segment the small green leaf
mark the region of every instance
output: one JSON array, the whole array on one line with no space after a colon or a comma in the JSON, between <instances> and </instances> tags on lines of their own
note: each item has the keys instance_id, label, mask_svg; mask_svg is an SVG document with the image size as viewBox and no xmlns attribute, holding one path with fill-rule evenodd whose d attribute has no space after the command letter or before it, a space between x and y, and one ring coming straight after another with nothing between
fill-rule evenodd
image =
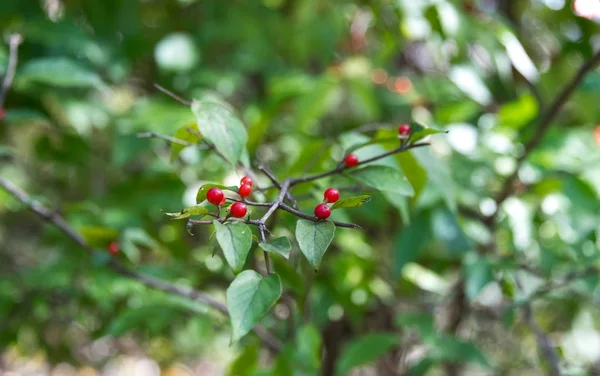
<instances>
[{"instance_id":1,"label":"small green leaf","mask_svg":"<svg viewBox=\"0 0 600 376\"><path fill-rule=\"evenodd\" d=\"M246 270L239 274L228 288L226 294L227 307L231 319L232 331L232 342L236 342L249 332L254 326L275 304L281 295L282 287L280 279L277 274L272 274L264 278L259 274L252 270Z\"/></svg>"},{"instance_id":2,"label":"small green leaf","mask_svg":"<svg viewBox=\"0 0 600 376\"><path fill-rule=\"evenodd\" d=\"M440 130L433 128L425 127L417 123L412 122L411 125L411 132L410 141L414 143L430 135L443 133L447 133L449 132L444 130Z\"/></svg>"},{"instance_id":3,"label":"small green leaf","mask_svg":"<svg viewBox=\"0 0 600 376\"><path fill-rule=\"evenodd\" d=\"M430 355L433 358L444 361L474 363L489 368L490 364L486 357L473 343L464 341L449 335L441 335L436 338L431 338L429 342L433 345Z\"/></svg>"},{"instance_id":4,"label":"small green leaf","mask_svg":"<svg viewBox=\"0 0 600 376\"><path fill-rule=\"evenodd\" d=\"M391 137L375 138L368 141L357 143L351 146L344 151L344 155L346 155L364 147L376 144L385 144L394 143L398 144L399 143L397 135L396 137Z\"/></svg>"},{"instance_id":5,"label":"small green leaf","mask_svg":"<svg viewBox=\"0 0 600 376\"><path fill-rule=\"evenodd\" d=\"M379 165L371 165L354 171L348 176L351 178L381 191L385 191L395 193L404 196L413 196L414 192L413 188L409 181L405 177L403 172L391 167Z\"/></svg>"},{"instance_id":6,"label":"small green leaf","mask_svg":"<svg viewBox=\"0 0 600 376\"><path fill-rule=\"evenodd\" d=\"M393 348L398 345L398 339L397 335L389 333L372 333L361 337L351 342L347 345L343 349L336 367L336 375L347 375L351 369L358 366L370 363L382 357Z\"/></svg>"},{"instance_id":7,"label":"small green leaf","mask_svg":"<svg viewBox=\"0 0 600 376\"><path fill-rule=\"evenodd\" d=\"M464 268L466 280L465 281L465 291L467 296L471 301L475 299L486 285L493 280L493 268L489 261L474 254L470 254L465 257Z\"/></svg>"},{"instance_id":8,"label":"small green leaf","mask_svg":"<svg viewBox=\"0 0 600 376\"><path fill-rule=\"evenodd\" d=\"M288 260L291 248L291 243L287 237L280 237L275 239L270 243L262 243L262 242L257 245L265 251L279 254Z\"/></svg>"},{"instance_id":9,"label":"small green leaf","mask_svg":"<svg viewBox=\"0 0 600 376\"><path fill-rule=\"evenodd\" d=\"M233 376L249 376L254 375L258 364L259 357L260 347L258 343L254 343L247 345L243 346L240 353L231 365L230 364L228 375Z\"/></svg>"},{"instance_id":10,"label":"small green leaf","mask_svg":"<svg viewBox=\"0 0 600 376\"><path fill-rule=\"evenodd\" d=\"M296 228L296 238L302 252L315 270L318 270L323 256L334 237L335 231L335 225L329 221L321 221L315 222L307 220L298 220Z\"/></svg>"},{"instance_id":11,"label":"small green leaf","mask_svg":"<svg viewBox=\"0 0 600 376\"><path fill-rule=\"evenodd\" d=\"M165 213L166 215L171 217L174 220L184 219L193 216L202 216L206 215L210 213L208 209L204 207L200 206L193 206L195 207L185 208L180 211L182 212L176 213Z\"/></svg>"},{"instance_id":12,"label":"small green leaf","mask_svg":"<svg viewBox=\"0 0 600 376\"><path fill-rule=\"evenodd\" d=\"M241 271L245 263L249 251L252 244L252 233L250 229L246 224L238 222L223 224L216 220L213 223L215 227L217 240L224 253L224 255L228 263L236 273Z\"/></svg>"},{"instance_id":13,"label":"small green leaf","mask_svg":"<svg viewBox=\"0 0 600 376\"><path fill-rule=\"evenodd\" d=\"M78 232L83 236L87 243L93 246L104 247L110 242L117 240L119 236L119 232L117 230L110 228L95 226L86 226L78 228Z\"/></svg>"},{"instance_id":14,"label":"small green leaf","mask_svg":"<svg viewBox=\"0 0 600 376\"><path fill-rule=\"evenodd\" d=\"M200 203L206 199L207 192L212 188L219 188L223 190L227 190L231 191L236 192L238 188L234 186L227 186L219 184L208 183L203 185L199 188L199 189L196 196L196 203Z\"/></svg>"},{"instance_id":15,"label":"small green leaf","mask_svg":"<svg viewBox=\"0 0 600 376\"><path fill-rule=\"evenodd\" d=\"M57 87L86 88L96 87L95 88L104 86L103 82L97 74L85 68L76 61L63 58L42 58L28 61L21 69L17 75L19 84L39 83Z\"/></svg>"},{"instance_id":16,"label":"small green leaf","mask_svg":"<svg viewBox=\"0 0 600 376\"><path fill-rule=\"evenodd\" d=\"M177 129L174 135L174 137L182 141L190 142L188 143L193 144L197 144L202 138L196 133L190 131L195 126L192 124L188 124ZM186 146L178 143L171 143L170 163L176 160L181 152Z\"/></svg>"},{"instance_id":17,"label":"small green leaf","mask_svg":"<svg viewBox=\"0 0 600 376\"><path fill-rule=\"evenodd\" d=\"M218 103L205 101L200 102L194 101L191 107L196 118L199 131L225 158L229 162L234 165L239 161L248 140L248 134L243 124L233 113L230 109Z\"/></svg>"},{"instance_id":18,"label":"small green leaf","mask_svg":"<svg viewBox=\"0 0 600 376\"><path fill-rule=\"evenodd\" d=\"M352 208L359 207L370 201L371 196L367 195L360 195L362 196L351 197L340 200L336 202L331 206L331 210L339 209L344 208Z\"/></svg>"}]
</instances>

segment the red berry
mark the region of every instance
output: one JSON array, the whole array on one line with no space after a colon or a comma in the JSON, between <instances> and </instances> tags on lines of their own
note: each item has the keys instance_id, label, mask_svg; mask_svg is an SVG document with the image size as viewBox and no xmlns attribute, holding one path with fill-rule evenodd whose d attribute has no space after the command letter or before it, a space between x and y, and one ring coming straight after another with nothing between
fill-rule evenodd
<instances>
[{"instance_id":1,"label":"red berry","mask_svg":"<svg viewBox=\"0 0 600 376\"><path fill-rule=\"evenodd\" d=\"M322 219L326 219L330 216L331 212L331 209L325 204L320 204L315 207L314 213L317 218Z\"/></svg>"},{"instance_id":2,"label":"red berry","mask_svg":"<svg viewBox=\"0 0 600 376\"><path fill-rule=\"evenodd\" d=\"M253 185L253 181L249 176L245 176L241 179L240 184L241 185L242 185L246 184L251 186Z\"/></svg>"},{"instance_id":3,"label":"red berry","mask_svg":"<svg viewBox=\"0 0 600 376\"><path fill-rule=\"evenodd\" d=\"M119 245L119 243L115 241L112 242L108 244L107 249L109 253L114 255L118 253L120 248Z\"/></svg>"},{"instance_id":4,"label":"red berry","mask_svg":"<svg viewBox=\"0 0 600 376\"><path fill-rule=\"evenodd\" d=\"M241 202L235 202L230 208L231 215L235 217L240 218L245 216L247 212L247 208L245 204Z\"/></svg>"},{"instance_id":5,"label":"red berry","mask_svg":"<svg viewBox=\"0 0 600 376\"><path fill-rule=\"evenodd\" d=\"M242 184L239 189L238 192L242 197L246 197L250 195L252 191L252 186L248 184Z\"/></svg>"},{"instance_id":6,"label":"red berry","mask_svg":"<svg viewBox=\"0 0 600 376\"><path fill-rule=\"evenodd\" d=\"M354 154L350 154L346 156L344 160L345 164L347 167L351 167L356 166L359 162L358 157Z\"/></svg>"},{"instance_id":7,"label":"red berry","mask_svg":"<svg viewBox=\"0 0 600 376\"><path fill-rule=\"evenodd\" d=\"M328 188L324 193L324 197L329 203L333 203L337 202L340 196L340 194L338 190L334 188Z\"/></svg>"},{"instance_id":8,"label":"red berry","mask_svg":"<svg viewBox=\"0 0 600 376\"><path fill-rule=\"evenodd\" d=\"M216 205L220 205L225 196L224 195L221 189L217 188L212 188L208 190L206 198L212 204Z\"/></svg>"},{"instance_id":9,"label":"red berry","mask_svg":"<svg viewBox=\"0 0 600 376\"><path fill-rule=\"evenodd\" d=\"M411 131L411 127L407 124L403 124L399 126L398 130L398 134L401 136L407 136L409 135Z\"/></svg>"}]
</instances>

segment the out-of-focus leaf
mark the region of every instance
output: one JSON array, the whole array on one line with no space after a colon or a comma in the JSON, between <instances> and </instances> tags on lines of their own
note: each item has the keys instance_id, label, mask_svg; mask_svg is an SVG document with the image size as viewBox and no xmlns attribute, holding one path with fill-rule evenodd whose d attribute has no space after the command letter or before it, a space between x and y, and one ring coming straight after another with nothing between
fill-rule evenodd
<instances>
[{"instance_id":1,"label":"out-of-focus leaf","mask_svg":"<svg viewBox=\"0 0 600 376\"><path fill-rule=\"evenodd\" d=\"M218 103L203 101L202 102L194 101L192 104L192 110L196 118L199 131L225 158L229 162L234 165L239 161L248 140L248 134L243 124L233 113L230 109Z\"/></svg>"},{"instance_id":2,"label":"out-of-focus leaf","mask_svg":"<svg viewBox=\"0 0 600 376\"><path fill-rule=\"evenodd\" d=\"M447 133L447 131L435 129L433 128L425 127L417 123L413 122L411 125L411 134L410 138L411 142L415 143L430 135L442 133Z\"/></svg>"},{"instance_id":3,"label":"out-of-focus leaf","mask_svg":"<svg viewBox=\"0 0 600 376\"><path fill-rule=\"evenodd\" d=\"M436 338L432 337L431 342L434 346L430 354L431 358L436 358L443 361L464 362L472 363L489 368L490 364L485 355L472 343L463 341L453 337L445 335L441 335Z\"/></svg>"},{"instance_id":4,"label":"out-of-focus leaf","mask_svg":"<svg viewBox=\"0 0 600 376\"><path fill-rule=\"evenodd\" d=\"M176 213L164 213L168 216L175 220L184 219L193 216L203 216L210 213L210 212L207 208L200 206L193 206L195 207L185 208L180 211L182 212Z\"/></svg>"},{"instance_id":5,"label":"out-of-focus leaf","mask_svg":"<svg viewBox=\"0 0 600 376\"><path fill-rule=\"evenodd\" d=\"M532 95L527 94L521 96L515 101L504 104L498 111L499 119L499 124L516 129L520 129L534 119L538 113L538 103Z\"/></svg>"},{"instance_id":6,"label":"out-of-focus leaf","mask_svg":"<svg viewBox=\"0 0 600 376\"><path fill-rule=\"evenodd\" d=\"M427 172L427 176L430 182L435 186L436 190L444 200L447 206L452 212L456 212L457 207L455 185L447 165L443 162L434 157L430 150L426 148L420 148L412 150L412 154L419 163Z\"/></svg>"},{"instance_id":7,"label":"out-of-focus leaf","mask_svg":"<svg viewBox=\"0 0 600 376\"><path fill-rule=\"evenodd\" d=\"M102 247L106 246L109 242L117 240L119 236L119 232L117 230L110 228L95 226L86 226L78 228L78 232L83 236L87 243L93 246L98 247Z\"/></svg>"},{"instance_id":8,"label":"out-of-focus leaf","mask_svg":"<svg viewBox=\"0 0 600 376\"><path fill-rule=\"evenodd\" d=\"M410 196L414 195L414 190L402 171L385 166L373 165L375 166L367 166L356 170L352 170L348 176L355 180L356 180L378 190L385 191L405 196Z\"/></svg>"},{"instance_id":9,"label":"out-of-focus leaf","mask_svg":"<svg viewBox=\"0 0 600 376\"><path fill-rule=\"evenodd\" d=\"M335 225L329 221L321 221L315 222L301 219L297 221L296 232L296 238L302 252L315 270L319 269L323 255L329 246L334 237L335 231Z\"/></svg>"},{"instance_id":10,"label":"out-of-focus leaf","mask_svg":"<svg viewBox=\"0 0 600 376\"><path fill-rule=\"evenodd\" d=\"M228 263L235 273L240 272L245 264L248 253L252 244L252 233L249 227L245 223L235 222L223 224L216 220L213 223L215 227L217 240L221 248Z\"/></svg>"},{"instance_id":11,"label":"out-of-focus leaf","mask_svg":"<svg viewBox=\"0 0 600 376\"><path fill-rule=\"evenodd\" d=\"M384 356L385 354L398 345L398 339L397 335L389 333L371 333L358 338L347 344L342 351L336 367L336 375L347 375L352 368L372 362Z\"/></svg>"},{"instance_id":12,"label":"out-of-focus leaf","mask_svg":"<svg viewBox=\"0 0 600 376\"><path fill-rule=\"evenodd\" d=\"M287 237L280 237L273 240L269 243L258 243L259 247L268 252L276 253L281 255L288 260L291 249L291 243Z\"/></svg>"},{"instance_id":13,"label":"out-of-focus leaf","mask_svg":"<svg viewBox=\"0 0 600 376\"><path fill-rule=\"evenodd\" d=\"M396 238L394 248L393 272L395 276L399 276L403 268L407 263L415 261L418 255L423 248L431 239L430 234L429 217L429 213L425 212L420 214L412 220L410 224L402 229Z\"/></svg>"},{"instance_id":14,"label":"out-of-focus leaf","mask_svg":"<svg viewBox=\"0 0 600 376\"><path fill-rule=\"evenodd\" d=\"M233 376L249 376L253 375L256 370L258 364L260 347L257 343L252 344L243 346L241 352L230 366L228 375Z\"/></svg>"},{"instance_id":15,"label":"out-of-focus leaf","mask_svg":"<svg viewBox=\"0 0 600 376\"><path fill-rule=\"evenodd\" d=\"M277 274L271 274L266 277L264 277L252 270L246 270L238 275L227 290L227 306L231 321L232 329L232 342L236 342L250 331L254 326L275 304L281 295L282 289L281 282Z\"/></svg>"},{"instance_id":16,"label":"out-of-focus leaf","mask_svg":"<svg viewBox=\"0 0 600 376\"><path fill-rule=\"evenodd\" d=\"M465 291L469 300L474 300L486 285L493 280L493 268L489 261L474 254L468 254L465 258L465 262L464 267L466 280L465 281Z\"/></svg>"},{"instance_id":17,"label":"out-of-focus leaf","mask_svg":"<svg viewBox=\"0 0 600 376\"><path fill-rule=\"evenodd\" d=\"M100 77L77 62L64 58L52 58L48 57L29 61L25 63L16 75L17 85L26 85L30 83L39 83L59 87L84 88L99 88L105 86Z\"/></svg>"},{"instance_id":18,"label":"out-of-focus leaf","mask_svg":"<svg viewBox=\"0 0 600 376\"><path fill-rule=\"evenodd\" d=\"M314 372L319 370L321 365L321 353L322 339L319 330L312 324L307 324L298 329L296 341L296 355L298 363L302 364L305 369L307 368L309 372Z\"/></svg>"},{"instance_id":19,"label":"out-of-focus leaf","mask_svg":"<svg viewBox=\"0 0 600 376\"><path fill-rule=\"evenodd\" d=\"M336 202L331 206L331 210L339 209L344 208L352 208L359 207L370 201L371 196L367 195L362 195L360 196L352 197L341 199Z\"/></svg>"}]
</instances>

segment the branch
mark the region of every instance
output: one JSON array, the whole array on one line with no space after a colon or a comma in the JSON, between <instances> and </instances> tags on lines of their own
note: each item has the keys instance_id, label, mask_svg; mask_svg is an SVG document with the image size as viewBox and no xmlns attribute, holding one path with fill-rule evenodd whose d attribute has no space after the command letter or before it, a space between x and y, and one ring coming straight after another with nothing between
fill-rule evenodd
<instances>
[{"instance_id":1,"label":"branch","mask_svg":"<svg viewBox=\"0 0 600 376\"><path fill-rule=\"evenodd\" d=\"M586 63L582 66L574 77L551 103L544 114L540 118L535 134L532 137L525 145L523 154L518 158L514 173L505 181L502 189L496 198L496 202L498 206L506 200L511 194L513 187L513 183L517 180L519 170L528 156L538 145L549 129L554 119L560 112L568 100L587 74L595 68L600 62L600 50Z\"/></svg>"},{"instance_id":2,"label":"branch","mask_svg":"<svg viewBox=\"0 0 600 376\"><path fill-rule=\"evenodd\" d=\"M8 63L5 76L0 91L0 109L2 109L8 92L12 86L13 81L16 71L18 60L18 46L22 43L23 39L20 34L15 33L10 35L9 40L9 56Z\"/></svg>"},{"instance_id":3,"label":"branch","mask_svg":"<svg viewBox=\"0 0 600 376\"><path fill-rule=\"evenodd\" d=\"M188 287L170 283L151 276L136 272L129 269L120 263L116 259L112 259L109 265L116 272L121 275L135 280L148 287L161 291L178 295L194 301L203 303L228 316L227 307L222 303L216 300L206 293ZM32 200L29 195L15 186L10 182L0 177L0 187L13 196L25 205L33 212L46 221L51 223L59 229L82 248L89 252L93 252L93 249L81 235L65 221L63 217L40 204L39 202ZM271 334L261 327L257 326L253 330L268 348L275 352L279 352L282 346L278 340Z\"/></svg>"},{"instance_id":4,"label":"branch","mask_svg":"<svg viewBox=\"0 0 600 376\"><path fill-rule=\"evenodd\" d=\"M523 309L523 318L526 324L535 335L537 344L542 357L546 360L550 368L549 374L552 376L562 376L559 363L560 362L555 350L548 337L535 321L533 318L532 309L530 303L526 303Z\"/></svg>"},{"instance_id":5,"label":"branch","mask_svg":"<svg viewBox=\"0 0 600 376\"><path fill-rule=\"evenodd\" d=\"M186 147L196 145L187 141L174 137L166 135L158 134L154 132L142 132L144 133L140 133L136 134L137 138L156 138L164 140L168 142L178 144Z\"/></svg>"},{"instance_id":6,"label":"branch","mask_svg":"<svg viewBox=\"0 0 600 376\"><path fill-rule=\"evenodd\" d=\"M152 85L160 91L174 99L179 102L188 107L192 105L192 102L184 99L171 91L155 83L156 84Z\"/></svg>"},{"instance_id":7,"label":"branch","mask_svg":"<svg viewBox=\"0 0 600 376\"><path fill-rule=\"evenodd\" d=\"M320 220L314 216L303 213L283 203L280 204L280 208L298 217L309 220L314 222L318 222ZM359 225L351 223L347 223L332 221L337 227L349 228L362 229Z\"/></svg>"},{"instance_id":8,"label":"branch","mask_svg":"<svg viewBox=\"0 0 600 376\"><path fill-rule=\"evenodd\" d=\"M350 167L340 164L335 168L329 171L322 173L299 178L290 179L290 187L298 184L318 180L325 177L340 173L348 169L355 168L372 162L378 160L385 158L394 154L416 148L431 145L424 141L423 143L409 144L402 145L394 149L387 152L371 158L359 162L357 165Z\"/></svg>"}]
</instances>

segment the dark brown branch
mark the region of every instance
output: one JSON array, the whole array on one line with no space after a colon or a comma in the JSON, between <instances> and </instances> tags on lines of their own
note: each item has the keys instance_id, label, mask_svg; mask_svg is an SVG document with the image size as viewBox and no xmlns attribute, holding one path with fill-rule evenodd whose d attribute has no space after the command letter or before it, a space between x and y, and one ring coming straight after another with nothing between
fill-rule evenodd
<instances>
[{"instance_id":1,"label":"dark brown branch","mask_svg":"<svg viewBox=\"0 0 600 376\"><path fill-rule=\"evenodd\" d=\"M113 258L109 264L115 272L121 275L135 280L148 287L187 298L191 300L203 303L226 315L229 315L226 306L205 293L188 287L174 284L140 273L130 270ZM38 202L31 199L29 195L5 179L0 177L0 187L13 196L25 205L33 212L46 221L51 223L59 229L82 248L89 252L93 252L93 249L82 236L63 219L59 214L45 207ZM254 331L261 339L267 347L273 351L277 352L281 350L281 344L277 339L263 328L256 326Z\"/></svg>"},{"instance_id":2,"label":"dark brown branch","mask_svg":"<svg viewBox=\"0 0 600 376\"><path fill-rule=\"evenodd\" d=\"M496 203L499 205L505 201L512 193L514 183L517 179L519 170L529 155L539 144L549 129L554 119L560 112L568 100L587 74L595 68L600 62L600 52L597 52L589 61L582 66L574 77L551 103L544 114L540 118L534 134L530 140L525 145L523 154L517 160L515 171L505 182L500 192L496 198Z\"/></svg>"},{"instance_id":3,"label":"dark brown branch","mask_svg":"<svg viewBox=\"0 0 600 376\"><path fill-rule=\"evenodd\" d=\"M9 36L9 55L6 73L4 77L0 91L0 110L4 107L5 100L9 90L12 86L18 62L18 46L22 43L23 39L21 35L16 33Z\"/></svg>"},{"instance_id":4,"label":"dark brown branch","mask_svg":"<svg viewBox=\"0 0 600 376\"><path fill-rule=\"evenodd\" d=\"M546 361L550 369L549 371L549 375L554 376L561 376L560 363L558 356L548 337L535 321L533 317L532 309L530 303L526 303L523 308L523 319L528 327L535 335L538 348L541 355Z\"/></svg>"},{"instance_id":5,"label":"dark brown branch","mask_svg":"<svg viewBox=\"0 0 600 376\"><path fill-rule=\"evenodd\" d=\"M280 206L280 208L298 217L309 220L314 222L318 222L319 220L317 217L306 214L299 211L283 203ZM335 221L331 221L338 227L349 228L362 229L359 225L351 223L347 223Z\"/></svg>"},{"instance_id":6,"label":"dark brown branch","mask_svg":"<svg viewBox=\"0 0 600 376\"><path fill-rule=\"evenodd\" d=\"M171 91L155 83L154 86L156 88L160 91L174 99L179 102L188 107L192 105L192 102L184 99Z\"/></svg>"}]
</instances>

